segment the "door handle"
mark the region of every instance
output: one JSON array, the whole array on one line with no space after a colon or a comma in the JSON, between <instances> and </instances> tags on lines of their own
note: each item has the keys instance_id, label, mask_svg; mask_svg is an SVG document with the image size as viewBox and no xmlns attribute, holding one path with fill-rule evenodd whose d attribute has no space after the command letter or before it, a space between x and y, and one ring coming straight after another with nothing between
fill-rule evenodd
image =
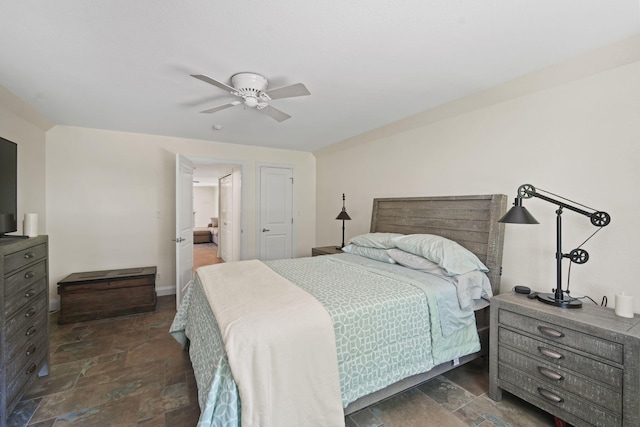
<instances>
[{"instance_id":1,"label":"door handle","mask_svg":"<svg viewBox=\"0 0 640 427\"><path fill-rule=\"evenodd\" d=\"M268 229L264 228L263 227L262 232L267 232L271 230Z\"/></svg>"},{"instance_id":2,"label":"door handle","mask_svg":"<svg viewBox=\"0 0 640 427\"><path fill-rule=\"evenodd\" d=\"M186 239L184 239L180 237L179 237L175 239L171 239L174 241L178 243L179 243L185 240Z\"/></svg>"}]
</instances>

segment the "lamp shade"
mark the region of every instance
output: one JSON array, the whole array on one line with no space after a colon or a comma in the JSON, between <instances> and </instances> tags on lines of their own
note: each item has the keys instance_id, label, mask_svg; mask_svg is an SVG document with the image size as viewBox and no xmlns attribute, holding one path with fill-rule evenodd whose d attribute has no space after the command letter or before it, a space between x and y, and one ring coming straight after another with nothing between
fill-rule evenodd
<instances>
[{"instance_id":1,"label":"lamp shade","mask_svg":"<svg viewBox=\"0 0 640 427\"><path fill-rule=\"evenodd\" d=\"M336 220L351 220L351 219L344 208L343 209L336 218Z\"/></svg>"},{"instance_id":2,"label":"lamp shade","mask_svg":"<svg viewBox=\"0 0 640 427\"><path fill-rule=\"evenodd\" d=\"M497 222L504 223L529 224L540 224L533 216L522 204L522 200L519 196L515 199L514 206Z\"/></svg>"}]
</instances>

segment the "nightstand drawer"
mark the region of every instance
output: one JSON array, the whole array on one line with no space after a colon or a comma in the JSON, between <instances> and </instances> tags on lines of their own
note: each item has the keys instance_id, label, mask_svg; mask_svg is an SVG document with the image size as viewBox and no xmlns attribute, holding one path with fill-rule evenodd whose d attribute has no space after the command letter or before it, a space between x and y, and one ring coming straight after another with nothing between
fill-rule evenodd
<instances>
[{"instance_id":1,"label":"nightstand drawer","mask_svg":"<svg viewBox=\"0 0 640 427\"><path fill-rule=\"evenodd\" d=\"M605 427L621 426L622 420L620 416L564 390L554 386L535 379L506 365L500 365L500 377L508 378L507 382L513 385L510 387L504 387L508 390L511 389L517 391L517 395L533 403L538 402L542 402L541 407L549 406L558 408L571 414L579 418L584 421L579 425L591 425ZM529 396L524 395L525 392Z\"/></svg>"},{"instance_id":2,"label":"nightstand drawer","mask_svg":"<svg viewBox=\"0 0 640 427\"><path fill-rule=\"evenodd\" d=\"M579 372L587 373L593 379L617 388L622 388L623 371L613 366L554 345L511 331L500 326L498 334L500 346L506 345L521 352L564 368Z\"/></svg>"},{"instance_id":3,"label":"nightstand drawer","mask_svg":"<svg viewBox=\"0 0 640 427\"><path fill-rule=\"evenodd\" d=\"M573 348L621 364L623 363L623 346L591 335L580 332L558 325L551 324L506 310L499 310L499 321L500 323L536 336L540 338Z\"/></svg>"},{"instance_id":4,"label":"nightstand drawer","mask_svg":"<svg viewBox=\"0 0 640 427\"><path fill-rule=\"evenodd\" d=\"M507 365L532 377L547 384L557 387L565 391L572 391L579 390L580 396L618 414L622 414L622 397L620 388L609 387L581 376L550 363L545 362L500 345L498 352L500 367L499 376L501 380L514 381L508 377L510 371L502 369Z\"/></svg>"},{"instance_id":5,"label":"nightstand drawer","mask_svg":"<svg viewBox=\"0 0 640 427\"><path fill-rule=\"evenodd\" d=\"M324 247L316 247L312 248L312 256L329 255L338 254L343 253L341 249L341 248L334 246L328 246Z\"/></svg>"}]
</instances>

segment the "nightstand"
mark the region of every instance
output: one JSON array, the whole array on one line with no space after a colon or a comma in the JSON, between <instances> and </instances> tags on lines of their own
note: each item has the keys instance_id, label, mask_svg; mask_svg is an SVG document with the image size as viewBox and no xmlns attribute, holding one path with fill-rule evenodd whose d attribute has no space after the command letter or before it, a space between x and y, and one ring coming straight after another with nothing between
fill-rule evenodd
<instances>
[{"instance_id":1,"label":"nightstand","mask_svg":"<svg viewBox=\"0 0 640 427\"><path fill-rule=\"evenodd\" d=\"M490 385L489 396L494 400L501 400L503 389L576 426L639 426L640 420L640 314L629 319L616 316L614 310L587 303L578 309L565 309L545 304L521 294L511 292L491 298L490 359Z\"/></svg>"},{"instance_id":2,"label":"nightstand","mask_svg":"<svg viewBox=\"0 0 640 427\"><path fill-rule=\"evenodd\" d=\"M326 246L324 247L318 247L312 248L312 256L327 255L338 254L343 253L341 249L336 246Z\"/></svg>"}]
</instances>

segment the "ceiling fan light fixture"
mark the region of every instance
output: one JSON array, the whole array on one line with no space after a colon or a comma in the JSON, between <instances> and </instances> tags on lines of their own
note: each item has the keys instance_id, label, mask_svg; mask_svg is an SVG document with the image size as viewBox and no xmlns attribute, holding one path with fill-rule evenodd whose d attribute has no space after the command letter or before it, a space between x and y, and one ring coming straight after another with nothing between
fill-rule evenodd
<instances>
[{"instance_id":1,"label":"ceiling fan light fixture","mask_svg":"<svg viewBox=\"0 0 640 427\"><path fill-rule=\"evenodd\" d=\"M252 108L257 106L258 105L258 101L255 97L249 96L244 98L244 103L247 107L251 107Z\"/></svg>"}]
</instances>

